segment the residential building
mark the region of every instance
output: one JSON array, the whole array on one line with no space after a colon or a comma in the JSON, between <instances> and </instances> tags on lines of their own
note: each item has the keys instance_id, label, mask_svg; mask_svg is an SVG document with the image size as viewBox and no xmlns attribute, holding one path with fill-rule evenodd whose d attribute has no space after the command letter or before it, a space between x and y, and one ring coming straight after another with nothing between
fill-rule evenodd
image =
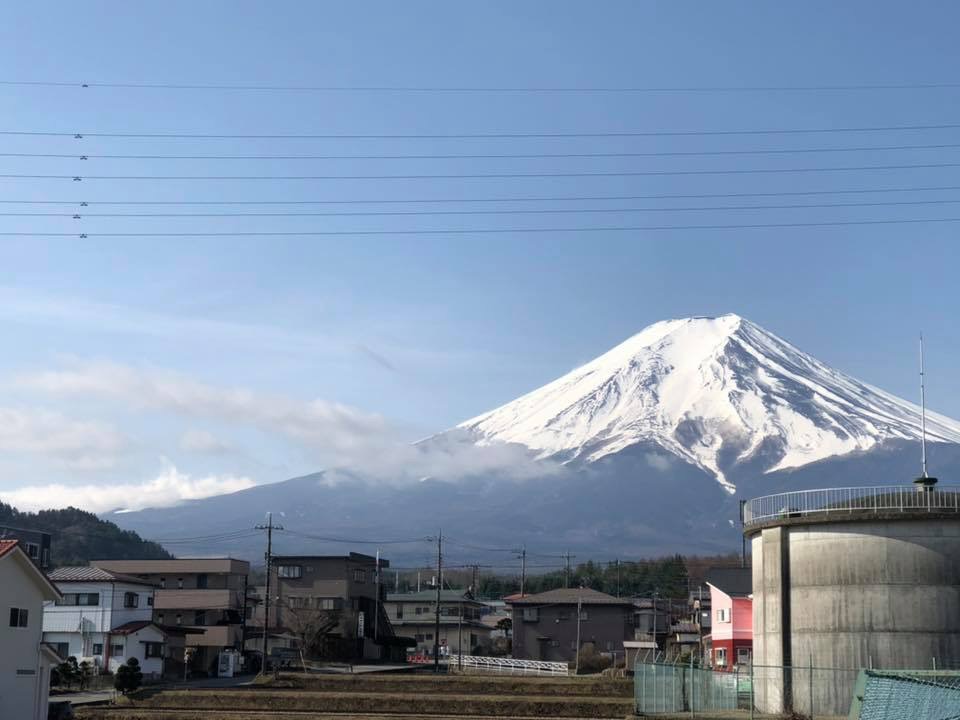
<instances>
[{"instance_id":1,"label":"residential building","mask_svg":"<svg viewBox=\"0 0 960 720\"><path fill-rule=\"evenodd\" d=\"M149 581L89 566L58 568L50 573L50 579L60 591L61 597L45 605L43 611L43 639L62 657L75 656L79 662L87 661L96 668L114 672L132 657L137 659L145 676L159 678L164 674L166 661L171 658L181 662L183 657L184 633L182 629L162 627L152 621L155 586Z\"/></svg>"},{"instance_id":2,"label":"residential building","mask_svg":"<svg viewBox=\"0 0 960 720\"><path fill-rule=\"evenodd\" d=\"M91 563L95 567L145 580L156 586L152 615L148 617L158 626L181 627L188 631L186 638L186 646L195 648L191 663L193 671L215 672L220 652L227 649L240 649L247 616L251 612L246 590L249 568L247 561L224 557L220 558L184 558L165 560L96 560Z\"/></svg>"},{"instance_id":3,"label":"residential building","mask_svg":"<svg viewBox=\"0 0 960 720\"><path fill-rule=\"evenodd\" d=\"M507 599L513 611L513 657L523 659L572 662L577 656L578 619L577 610L579 606L580 648L590 643L597 652L610 654L613 658L623 652L624 640L632 640L634 636L634 605L632 600L618 598L587 588L567 588Z\"/></svg>"},{"instance_id":4,"label":"residential building","mask_svg":"<svg viewBox=\"0 0 960 720\"><path fill-rule=\"evenodd\" d=\"M436 622L437 592L429 589L420 592L392 593L386 596L386 611L395 630L400 635L414 639L416 645L408 650L420 655L433 656L435 645L439 646L441 655L474 654L474 649L489 647L494 627L481 621L487 606L466 593L458 590L441 590L440 595L440 616L439 643L435 637L437 630Z\"/></svg>"},{"instance_id":5,"label":"residential building","mask_svg":"<svg viewBox=\"0 0 960 720\"><path fill-rule=\"evenodd\" d=\"M44 570L50 567L50 561L52 538L50 533L37 530L33 530L0 525L0 540L17 540L20 547L37 566Z\"/></svg>"},{"instance_id":6,"label":"residential building","mask_svg":"<svg viewBox=\"0 0 960 720\"><path fill-rule=\"evenodd\" d=\"M21 720L47 720L50 667L62 661L50 647L42 643L43 603L59 600L61 596L57 589L19 546L18 540L0 540L0 717Z\"/></svg>"},{"instance_id":7,"label":"residential building","mask_svg":"<svg viewBox=\"0 0 960 720\"><path fill-rule=\"evenodd\" d=\"M752 570L748 568L715 568L707 572L706 583L710 590L711 610L713 614L711 632L708 638L712 667L721 670L731 670L738 666L749 665L752 661L753 630L752 603Z\"/></svg>"},{"instance_id":8,"label":"residential building","mask_svg":"<svg viewBox=\"0 0 960 720\"><path fill-rule=\"evenodd\" d=\"M365 554L350 553L342 556L274 556L271 565L271 587L269 629L274 629L278 637L285 633L313 645L309 652L323 657L343 659L376 659L394 655L396 651L388 649L404 646L397 637L384 609L385 587L377 581L377 558ZM314 630L318 622L329 626L320 635ZM389 567L389 560L379 560L380 571ZM264 619L258 615L261 627ZM313 637L305 637L308 630Z\"/></svg>"},{"instance_id":9,"label":"residential building","mask_svg":"<svg viewBox=\"0 0 960 720\"><path fill-rule=\"evenodd\" d=\"M656 642L658 647L662 649L670 635L670 628L672 620L672 608L670 599L656 596L650 598L636 597L632 599L634 619L633 624L635 640L651 640Z\"/></svg>"}]
</instances>

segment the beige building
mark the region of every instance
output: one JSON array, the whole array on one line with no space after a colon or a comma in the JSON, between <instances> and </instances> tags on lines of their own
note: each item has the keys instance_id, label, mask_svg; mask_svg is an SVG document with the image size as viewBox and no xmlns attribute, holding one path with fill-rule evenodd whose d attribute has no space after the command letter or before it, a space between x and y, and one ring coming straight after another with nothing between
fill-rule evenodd
<instances>
[{"instance_id":1,"label":"beige building","mask_svg":"<svg viewBox=\"0 0 960 720\"><path fill-rule=\"evenodd\" d=\"M159 625L177 626L204 631L187 635L186 644L196 648L192 663L193 670L210 672L215 666L220 651L227 649L241 649L246 620L253 612L246 593L249 571L249 562L230 558L184 558L168 560L93 560L91 565L110 571L145 579L155 584L153 612L153 620Z\"/></svg>"},{"instance_id":2,"label":"beige building","mask_svg":"<svg viewBox=\"0 0 960 720\"><path fill-rule=\"evenodd\" d=\"M460 653L470 656L477 647L484 648L490 645L493 628L480 620L486 605L459 590L443 590L440 594L440 620L439 643L435 637L437 631L436 622L437 590L426 590L421 592L393 593L386 596L386 608L387 614L397 634L414 639L416 646L410 650L420 655L433 656L435 644L439 645L441 655L456 655Z\"/></svg>"},{"instance_id":3,"label":"beige building","mask_svg":"<svg viewBox=\"0 0 960 720\"><path fill-rule=\"evenodd\" d=\"M0 718L22 720L46 720L47 716L51 666L56 665L60 660L54 651L41 642L44 602L60 600L62 596L14 540L0 540Z\"/></svg>"}]
</instances>

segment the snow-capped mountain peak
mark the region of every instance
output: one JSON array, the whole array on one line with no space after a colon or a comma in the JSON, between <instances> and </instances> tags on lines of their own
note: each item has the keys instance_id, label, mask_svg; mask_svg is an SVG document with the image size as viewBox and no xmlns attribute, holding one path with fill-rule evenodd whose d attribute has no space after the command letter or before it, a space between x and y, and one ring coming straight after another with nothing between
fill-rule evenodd
<instances>
[{"instance_id":1,"label":"snow-capped mountain peak","mask_svg":"<svg viewBox=\"0 0 960 720\"><path fill-rule=\"evenodd\" d=\"M727 476L732 467L757 460L766 472L794 468L822 459L868 449L891 439L915 440L920 438L920 408L832 369L773 334L734 314L716 317L697 317L657 322L593 360L558 379L507 404L461 424L482 443L501 441L526 445L542 457L557 456L569 460L594 461L640 443L650 443L713 474L729 491L735 489ZM927 412L928 440L960 443L960 422Z\"/></svg>"}]
</instances>

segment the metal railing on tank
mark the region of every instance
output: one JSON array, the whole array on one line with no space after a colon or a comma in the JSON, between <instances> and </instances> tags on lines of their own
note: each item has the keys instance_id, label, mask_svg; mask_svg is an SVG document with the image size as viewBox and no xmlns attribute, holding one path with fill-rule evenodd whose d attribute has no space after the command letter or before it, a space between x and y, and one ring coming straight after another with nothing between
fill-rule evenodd
<instances>
[{"instance_id":1,"label":"metal railing on tank","mask_svg":"<svg viewBox=\"0 0 960 720\"><path fill-rule=\"evenodd\" d=\"M894 513L922 513L927 512L960 513L960 486L922 485L905 486L884 486L829 488L781 493L754 498L744 504L744 527L748 528L765 523L797 517L824 515L876 515Z\"/></svg>"}]
</instances>

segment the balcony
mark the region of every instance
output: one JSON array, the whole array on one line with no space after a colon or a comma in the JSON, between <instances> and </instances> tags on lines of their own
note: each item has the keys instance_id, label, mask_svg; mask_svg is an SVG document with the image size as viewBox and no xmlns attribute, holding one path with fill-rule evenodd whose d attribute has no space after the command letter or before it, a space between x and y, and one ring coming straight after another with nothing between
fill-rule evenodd
<instances>
[{"instance_id":1,"label":"balcony","mask_svg":"<svg viewBox=\"0 0 960 720\"><path fill-rule=\"evenodd\" d=\"M172 589L157 589L154 594L154 609L158 611L169 610L240 609L242 605L241 593L226 589L186 589L182 590Z\"/></svg>"}]
</instances>

